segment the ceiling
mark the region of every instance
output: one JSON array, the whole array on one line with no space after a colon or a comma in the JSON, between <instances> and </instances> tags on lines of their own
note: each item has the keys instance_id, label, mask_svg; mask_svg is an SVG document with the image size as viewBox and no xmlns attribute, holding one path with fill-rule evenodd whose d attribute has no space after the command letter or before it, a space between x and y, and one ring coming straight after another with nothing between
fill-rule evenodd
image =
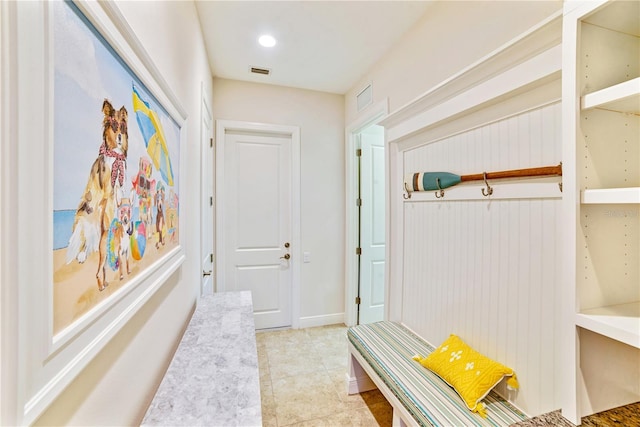
<instances>
[{"instance_id":1,"label":"ceiling","mask_svg":"<svg viewBox=\"0 0 640 427\"><path fill-rule=\"evenodd\" d=\"M215 77L280 85L340 94L346 93L423 14L430 2L426 1L196 1L210 64ZM278 41L274 48L264 48L257 43L258 36L267 33L272 34ZM269 76L250 73L250 67L266 68L272 70Z\"/></svg>"}]
</instances>

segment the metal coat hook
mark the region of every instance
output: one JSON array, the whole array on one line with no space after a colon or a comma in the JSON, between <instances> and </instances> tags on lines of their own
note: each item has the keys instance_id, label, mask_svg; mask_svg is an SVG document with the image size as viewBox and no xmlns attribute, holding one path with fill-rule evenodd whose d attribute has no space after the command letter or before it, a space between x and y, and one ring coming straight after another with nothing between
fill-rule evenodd
<instances>
[{"instance_id":1,"label":"metal coat hook","mask_svg":"<svg viewBox=\"0 0 640 427\"><path fill-rule=\"evenodd\" d=\"M405 195L403 192L403 198L406 200L411 199L411 192L407 186L407 184L408 183L404 182L404 189L406 193Z\"/></svg>"},{"instance_id":2,"label":"metal coat hook","mask_svg":"<svg viewBox=\"0 0 640 427\"><path fill-rule=\"evenodd\" d=\"M563 183L561 179L559 183L558 181L558 184L560 192L563 192ZM560 162L559 165L560 170L562 170L562 162ZM561 176L562 176L561 172L560 175Z\"/></svg>"},{"instance_id":3,"label":"metal coat hook","mask_svg":"<svg viewBox=\"0 0 640 427\"><path fill-rule=\"evenodd\" d=\"M445 194L444 190L441 188L440 183L440 178L436 178L436 185L438 189L439 190L435 192L435 197L438 198L443 198ZM440 195L437 194L439 193Z\"/></svg>"},{"instance_id":4,"label":"metal coat hook","mask_svg":"<svg viewBox=\"0 0 640 427\"><path fill-rule=\"evenodd\" d=\"M489 184L487 180L487 176L486 172L483 172L483 177L486 188L482 188L482 194L486 197L487 197L493 194L493 189Z\"/></svg>"}]
</instances>

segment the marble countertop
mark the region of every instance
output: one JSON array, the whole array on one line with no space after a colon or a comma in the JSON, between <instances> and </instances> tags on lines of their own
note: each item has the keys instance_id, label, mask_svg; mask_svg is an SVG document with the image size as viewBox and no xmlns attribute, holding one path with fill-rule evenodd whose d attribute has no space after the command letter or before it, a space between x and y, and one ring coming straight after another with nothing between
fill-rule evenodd
<instances>
[{"instance_id":1,"label":"marble countertop","mask_svg":"<svg viewBox=\"0 0 640 427\"><path fill-rule=\"evenodd\" d=\"M142 426L262 426L259 376L252 303L250 291L215 293L201 298L172 361L142 422Z\"/></svg>"}]
</instances>

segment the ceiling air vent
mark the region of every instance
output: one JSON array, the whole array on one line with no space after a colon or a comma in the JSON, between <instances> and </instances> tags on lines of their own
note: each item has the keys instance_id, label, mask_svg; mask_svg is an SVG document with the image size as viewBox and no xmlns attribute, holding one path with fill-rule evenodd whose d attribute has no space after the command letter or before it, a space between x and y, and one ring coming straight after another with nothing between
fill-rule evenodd
<instances>
[{"instance_id":1,"label":"ceiling air vent","mask_svg":"<svg viewBox=\"0 0 640 427\"><path fill-rule=\"evenodd\" d=\"M254 66L250 67L250 72L256 74L266 75L270 75L271 71L271 70L267 68L253 67Z\"/></svg>"}]
</instances>

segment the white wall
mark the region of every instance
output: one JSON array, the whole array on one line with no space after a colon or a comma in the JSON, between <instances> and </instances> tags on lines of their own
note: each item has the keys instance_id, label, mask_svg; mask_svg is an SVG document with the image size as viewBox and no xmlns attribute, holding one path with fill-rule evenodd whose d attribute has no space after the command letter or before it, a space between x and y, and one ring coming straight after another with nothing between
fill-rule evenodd
<instances>
[{"instance_id":1,"label":"white wall","mask_svg":"<svg viewBox=\"0 0 640 427\"><path fill-rule=\"evenodd\" d=\"M353 123L358 117L355 95L369 83L372 83L373 104L388 97L389 101L389 109L391 113L449 77L489 53L548 16L562 8L562 1L436 1L427 9L425 14L385 56L380 60L345 95L346 124Z\"/></svg>"},{"instance_id":2,"label":"white wall","mask_svg":"<svg viewBox=\"0 0 640 427\"><path fill-rule=\"evenodd\" d=\"M189 218L184 229L185 262L181 266L71 383L36 421L36 425L135 425L140 422L166 368L196 301L199 287L200 210L199 203L199 160L201 85L203 81L207 97L211 100L212 80L194 4L190 2L118 2L122 13L186 111L186 140L181 149L189 166L182 171L181 179L186 181L186 194L181 194L181 214ZM19 280L10 284L3 282L3 286L23 286ZM15 257L14 253L2 252L3 257ZM2 218L15 223L17 217ZM3 181L12 180L3 172ZM5 258L2 265L13 262ZM15 210L10 210L9 215L16 215ZM3 348L3 355L9 351Z\"/></svg>"},{"instance_id":3,"label":"white wall","mask_svg":"<svg viewBox=\"0 0 640 427\"><path fill-rule=\"evenodd\" d=\"M344 318L344 191L345 186L344 167L344 96L306 90L215 78L214 83L213 113L215 119L221 119L298 126L301 130L301 231L302 251L311 252L311 263L302 263L300 290L300 313L299 326L303 327L342 322Z\"/></svg>"}]
</instances>

